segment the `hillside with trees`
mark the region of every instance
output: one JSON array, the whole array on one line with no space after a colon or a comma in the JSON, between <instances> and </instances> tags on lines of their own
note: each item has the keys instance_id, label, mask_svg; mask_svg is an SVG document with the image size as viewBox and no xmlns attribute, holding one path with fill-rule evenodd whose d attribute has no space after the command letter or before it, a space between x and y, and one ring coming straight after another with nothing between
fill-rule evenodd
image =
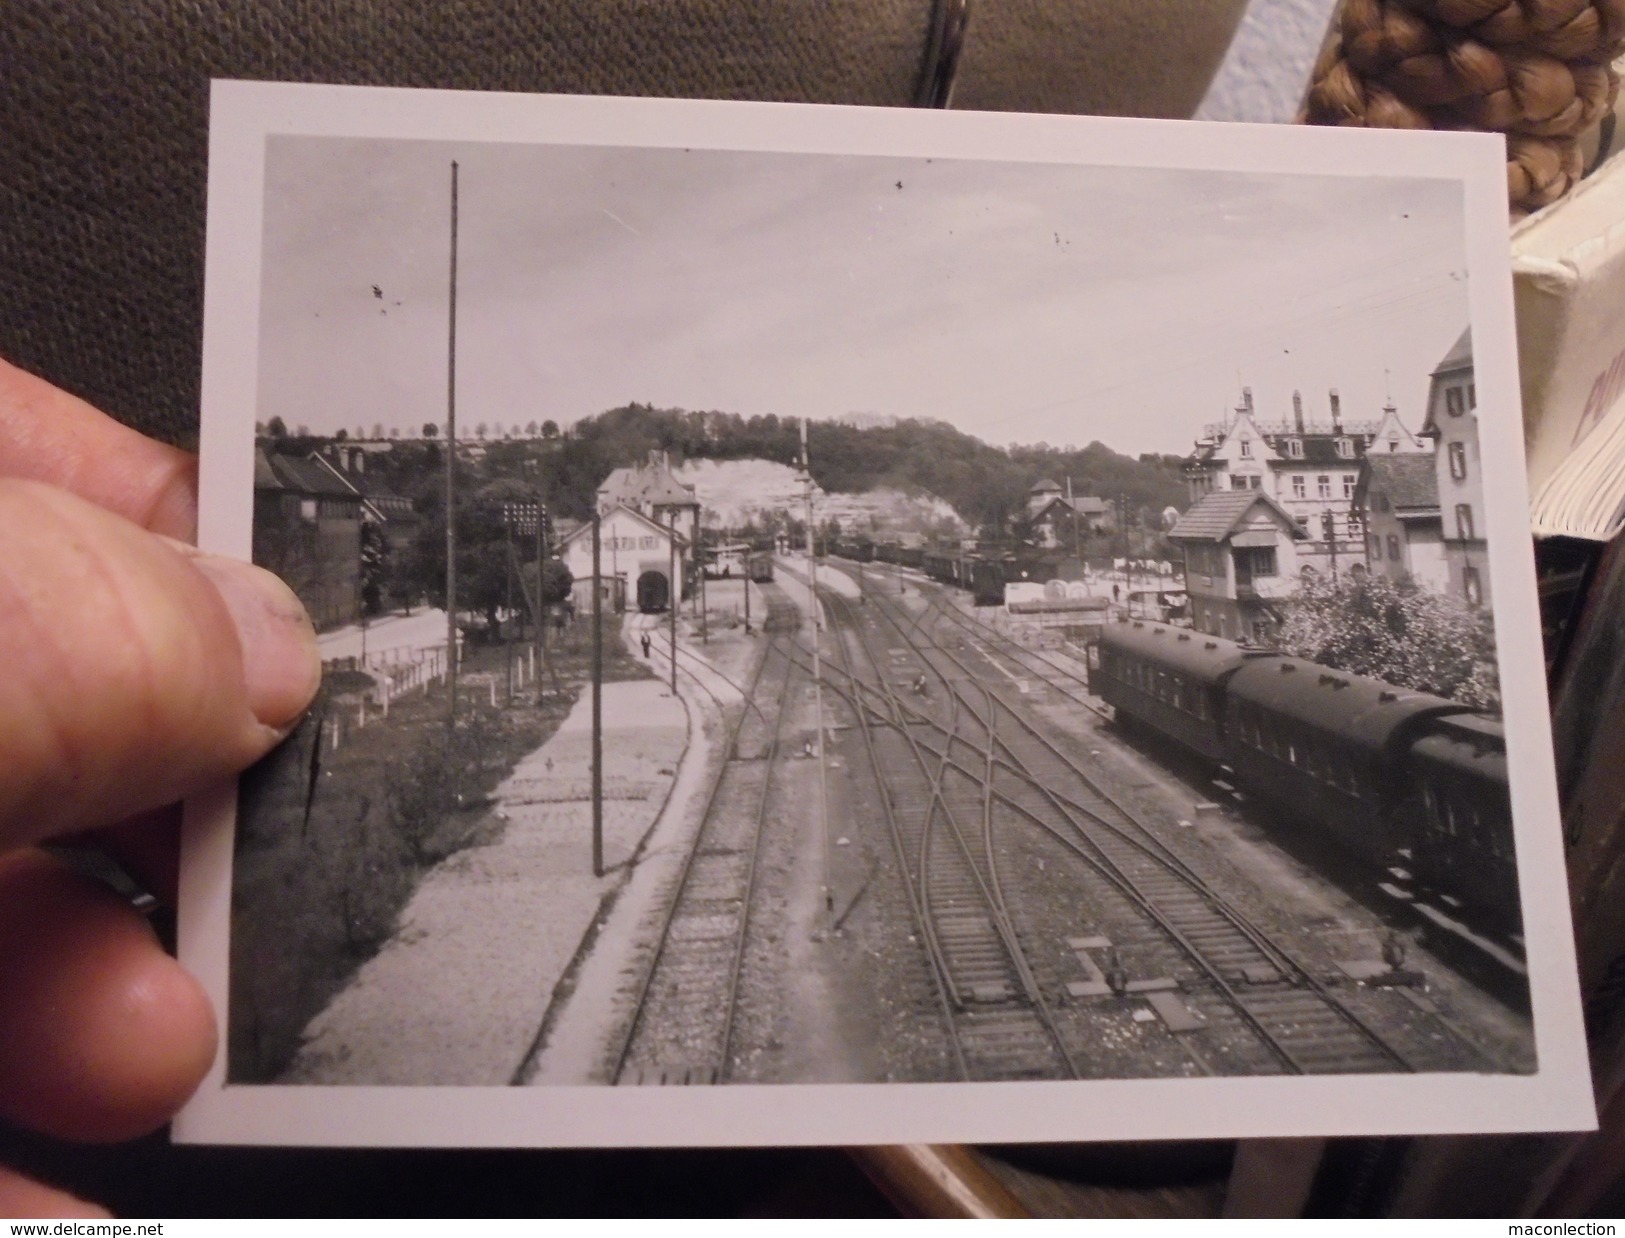
<instances>
[{"instance_id":1,"label":"hillside with trees","mask_svg":"<svg viewBox=\"0 0 1625 1238\"><path fill-rule=\"evenodd\" d=\"M938 421L902 420L892 424L859 426L837 421L812 421L808 427L812 477L826 492L859 493L884 485L906 493L924 491L945 500L973 527L997 538L1022 514L1027 489L1041 477L1072 484L1075 493L1124 503L1132 518L1153 517L1170 505L1183 509L1187 503L1178 457L1149 455L1136 458L1117 453L1097 442L1081 449L1040 444L1001 449ZM551 439L487 441L485 465L490 477L535 475L559 515L579 519L589 516L596 487L613 468L644 460L651 450L670 451L674 464L693 459L731 460L757 458L793 464L799 459L799 422L774 416L665 409L634 403L583 419Z\"/></svg>"}]
</instances>

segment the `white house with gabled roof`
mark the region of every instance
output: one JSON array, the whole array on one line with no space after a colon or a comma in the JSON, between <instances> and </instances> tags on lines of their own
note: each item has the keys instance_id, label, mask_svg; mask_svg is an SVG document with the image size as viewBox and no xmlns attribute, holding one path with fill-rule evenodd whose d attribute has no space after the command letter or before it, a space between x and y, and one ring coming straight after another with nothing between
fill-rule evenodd
<instances>
[{"instance_id":1,"label":"white house with gabled roof","mask_svg":"<svg viewBox=\"0 0 1625 1238\"><path fill-rule=\"evenodd\" d=\"M600 586L606 609L621 610L629 601L645 609L664 610L673 594L673 546L675 540L675 578L680 594L681 582L688 579L692 543L687 537L623 504L617 504L600 515ZM573 599L578 614L586 613L592 605L593 555L591 522L586 523L565 536L558 552L574 578Z\"/></svg>"}]
</instances>

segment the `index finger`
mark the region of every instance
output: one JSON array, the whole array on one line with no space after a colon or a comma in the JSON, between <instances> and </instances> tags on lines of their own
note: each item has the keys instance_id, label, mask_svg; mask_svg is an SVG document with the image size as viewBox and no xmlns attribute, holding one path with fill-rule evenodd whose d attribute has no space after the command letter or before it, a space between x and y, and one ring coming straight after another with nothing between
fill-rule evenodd
<instances>
[{"instance_id":1,"label":"index finger","mask_svg":"<svg viewBox=\"0 0 1625 1238\"><path fill-rule=\"evenodd\" d=\"M91 405L0 359L0 475L43 482L69 491L148 530L189 542L195 539L197 505L195 456L155 441L101 413Z\"/></svg>"}]
</instances>

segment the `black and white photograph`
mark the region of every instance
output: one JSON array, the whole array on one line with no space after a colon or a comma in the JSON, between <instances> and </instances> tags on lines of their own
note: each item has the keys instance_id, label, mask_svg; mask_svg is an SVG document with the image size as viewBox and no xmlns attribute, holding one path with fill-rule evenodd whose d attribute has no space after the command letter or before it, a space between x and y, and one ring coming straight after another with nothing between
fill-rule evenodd
<instances>
[{"instance_id":1,"label":"black and white photograph","mask_svg":"<svg viewBox=\"0 0 1625 1238\"><path fill-rule=\"evenodd\" d=\"M181 950L220 1004L223 1059L176 1129L182 1139L309 1143L772 1143L1082 1139L1549 1129L1589 1124L1527 526L1500 153L1491 139L1052 118L215 84L204 389L202 544L277 571L317 625L324 685L310 717L235 789L189 806Z\"/></svg>"}]
</instances>

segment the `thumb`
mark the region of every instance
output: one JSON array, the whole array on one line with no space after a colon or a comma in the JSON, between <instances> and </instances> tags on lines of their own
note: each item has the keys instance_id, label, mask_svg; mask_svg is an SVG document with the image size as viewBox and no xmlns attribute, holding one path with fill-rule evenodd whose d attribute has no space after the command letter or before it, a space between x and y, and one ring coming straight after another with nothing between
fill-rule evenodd
<instances>
[{"instance_id":1,"label":"thumb","mask_svg":"<svg viewBox=\"0 0 1625 1238\"><path fill-rule=\"evenodd\" d=\"M0 657L7 661L0 687L0 850L112 821L169 803L243 768L270 750L305 709L319 684L320 662L309 620L295 595L270 573L151 534L64 491L28 481L0 480Z\"/></svg>"}]
</instances>

